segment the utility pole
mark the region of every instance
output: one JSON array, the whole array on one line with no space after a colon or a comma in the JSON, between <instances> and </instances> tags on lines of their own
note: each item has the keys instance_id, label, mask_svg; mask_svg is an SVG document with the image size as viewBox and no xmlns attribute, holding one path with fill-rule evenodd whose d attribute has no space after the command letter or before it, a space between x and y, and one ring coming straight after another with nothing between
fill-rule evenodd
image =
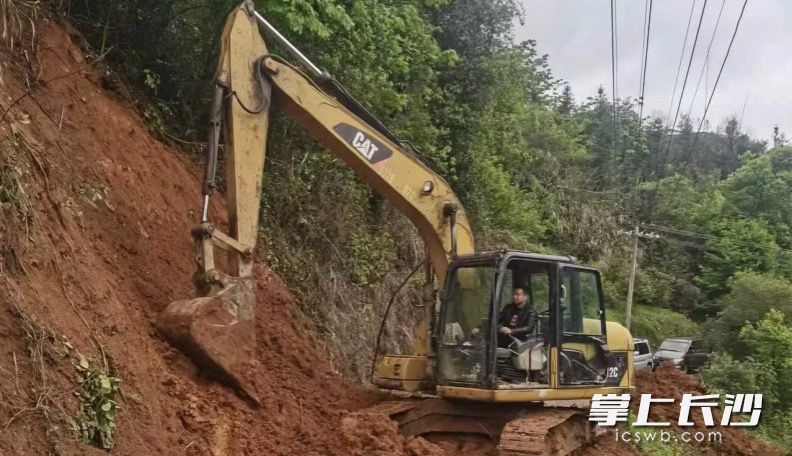
<instances>
[{"instance_id":1,"label":"utility pole","mask_svg":"<svg viewBox=\"0 0 792 456\"><path fill-rule=\"evenodd\" d=\"M625 327L629 330L631 325L635 278L637 270L638 242L638 238L655 239L661 237L655 233L643 232L640 231L640 225L636 224L634 230L630 231L619 230L619 233L633 237L633 248L630 273L628 284L628 290L625 317Z\"/></svg>"},{"instance_id":2,"label":"utility pole","mask_svg":"<svg viewBox=\"0 0 792 456\"><path fill-rule=\"evenodd\" d=\"M637 264L638 242L639 225L636 224L632 237L633 237L633 248L631 266L628 284L627 302L625 316L625 326L629 331L632 317L632 307L634 290L635 274L636 276Z\"/></svg>"}]
</instances>

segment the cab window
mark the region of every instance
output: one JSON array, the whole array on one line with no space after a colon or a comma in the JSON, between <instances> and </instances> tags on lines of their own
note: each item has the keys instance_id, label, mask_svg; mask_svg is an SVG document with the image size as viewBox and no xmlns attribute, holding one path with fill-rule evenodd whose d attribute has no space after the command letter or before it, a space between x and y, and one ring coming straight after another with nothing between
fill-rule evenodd
<instances>
[{"instance_id":1,"label":"cab window","mask_svg":"<svg viewBox=\"0 0 792 456\"><path fill-rule=\"evenodd\" d=\"M525 287L528 293L531 303L538 313L548 312L550 305L550 280L548 271L548 267L544 263L540 263L516 260L511 260L507 267L507 273L504 275L501 292L500 307L502 308L512 302L512 293L515 286L520 286Z\"/></svg>"},{"instance_id":2,"label":"cab window","mask_svg":"<svg viewBox=\"0 0 792 456\"><path fill-rule=\"evenodd\" d=\"M572 269L570 268L563 271L562 276L561 303L563 332L570 333L592 335L602 335L601 312L599 283L596 275L593 271Z\"/></svg>"},{"instance_id":3,"label":"cab window","mask_svg":"<svg viewBox=\"0 0 792 456\"><path fill-rule=\"evenodd\" d=\"M546 312L549 310L550 296L550 282L549 275L545 272L533 274L531 277L530 284L530 290L531 300L538 313Z\"/></svg>"},{"instance_id":4,"label":"cab window","mask_svg":"<svg viewBox=\"0 0 792 456\"><path fill-rule=\"evenodd\" d=\"M538 325L536 329L536 333L544 333L548 325L548 313L550 306L550 273L551 267L549 263L542 261L519 259L513 259L508 262L502 284L499 309L502 309L513 301L512 296L514 287L523 287L527 291L530 305L534 307L539 317Z\"/></svg>"}]
</instances>

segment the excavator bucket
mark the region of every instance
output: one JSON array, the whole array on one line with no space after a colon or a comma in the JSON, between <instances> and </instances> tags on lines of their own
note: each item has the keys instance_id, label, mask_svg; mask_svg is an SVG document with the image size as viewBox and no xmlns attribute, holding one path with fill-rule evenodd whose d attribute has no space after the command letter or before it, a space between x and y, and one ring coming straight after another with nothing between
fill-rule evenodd
<instances>
[{"instance_id":1,"label":"excavator bucket","mask_svg":"<svg viewBox=\"0 0 792 456\"><path fill-rule=\"evenodd\" d=\"M204 202L200 226L193 230L197 253L198 272L196 284L202 297L170 303L156 324L165 337L220 379L241 390L258 404L252 373L256 358L253 267L254 251L257 240L262 177L266 145L271 87L260 75L257 61L268 52L256 25L252 1L248 0L229 14L222 37L214 101L211 115L207 165L203 188ZM225 130L224 159L228 234L223 233L209 221L209 202L214 190L221 129ZM214 261L216 247L228 252L227 273L217 268Z\"/></svg>"},{"instance_id":2,"label":"excavator bucket","mask_svg":"<svg viewBox=\"0 0 792 456\"><path fill-rule=\"evenodd\" d=\"M220 379L239 389L255 402L259 402L253 381L252 373L255 361L256 343L254 306L255 300L251 280L241 279L212 296L172 302L160 316L157 324L160 331L176 346L191 356L197 363Z\"/></svg>"}]
</instances>

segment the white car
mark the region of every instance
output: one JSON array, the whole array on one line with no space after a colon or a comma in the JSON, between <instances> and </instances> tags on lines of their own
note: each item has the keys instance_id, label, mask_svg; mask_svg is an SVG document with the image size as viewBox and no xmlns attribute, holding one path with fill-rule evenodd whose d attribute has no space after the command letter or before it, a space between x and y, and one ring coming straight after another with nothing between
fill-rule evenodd
<instances>
[{"instance_id":1,"label":"white car","mask_svg":"<svg viewBox=\"0 0 792 456\"><path fill-rule=\"evenodd\" d=\"M633 366L636 371L646 368L653 368L654 358L648 339L634 338L634 353Z\"/></svg>"}]
</instances>

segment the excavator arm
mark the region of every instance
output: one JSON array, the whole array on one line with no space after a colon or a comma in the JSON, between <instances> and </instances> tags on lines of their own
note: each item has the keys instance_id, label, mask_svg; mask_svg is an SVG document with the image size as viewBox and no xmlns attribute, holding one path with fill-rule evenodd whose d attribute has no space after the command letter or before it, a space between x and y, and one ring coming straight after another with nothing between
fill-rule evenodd
<instances>
[{"instance_id":1,"label":"excavator arm","mask_svg":"<svg viewBox=\"0 0 792 456\"><path fill-rule=\"evenodd\" d=\"M445 180L409 153L352 113L340 102L323 91L305 75L287 63L271 57L265 57L261 62L272 83L274 104L282 109L308 132L345 162L359 177L409 219L416 227L426 245L430 261L439 283L443 282L451 254L473 253L473 238L467 219L457 198Z\"/></svg>"},{"instance_id":2,"label":"excavator arm","mask_svg":"<svg viewBox=\"0 0 792 456\"><path fill-rule=\"evenodd\" d=\"M474 248L472 232L462 207L447 182L399 144L398 139L345 92L329 75L321 71L281 36L247 1L230 14L223 33L211 116L201 224L193 230L198 268L194 282L202 297L170 303L157 325L169 339L256 400L255 388L250 377L255 351L255 301L252 264L258 229L261 186L270 111L273 106L281 109L351 168L357 176L388 201L414 224L425 243L428 257L438 285L443 283L450 259L456 254L472 253ZM221 132L224 132L225 179L229 229L225 234L209 220L209 205L214 189ZM286 61L270 54L258 31L259 24L313 75L313 79ZM428 352L425 324L418 333L415 351L423 359ZM230 252L228 271L222 271L215 262L215 247ZM336 97L321 89L320 83L335 91ZM426 363L413 364L425 369Z\"/></svg>"}]
</instances>

